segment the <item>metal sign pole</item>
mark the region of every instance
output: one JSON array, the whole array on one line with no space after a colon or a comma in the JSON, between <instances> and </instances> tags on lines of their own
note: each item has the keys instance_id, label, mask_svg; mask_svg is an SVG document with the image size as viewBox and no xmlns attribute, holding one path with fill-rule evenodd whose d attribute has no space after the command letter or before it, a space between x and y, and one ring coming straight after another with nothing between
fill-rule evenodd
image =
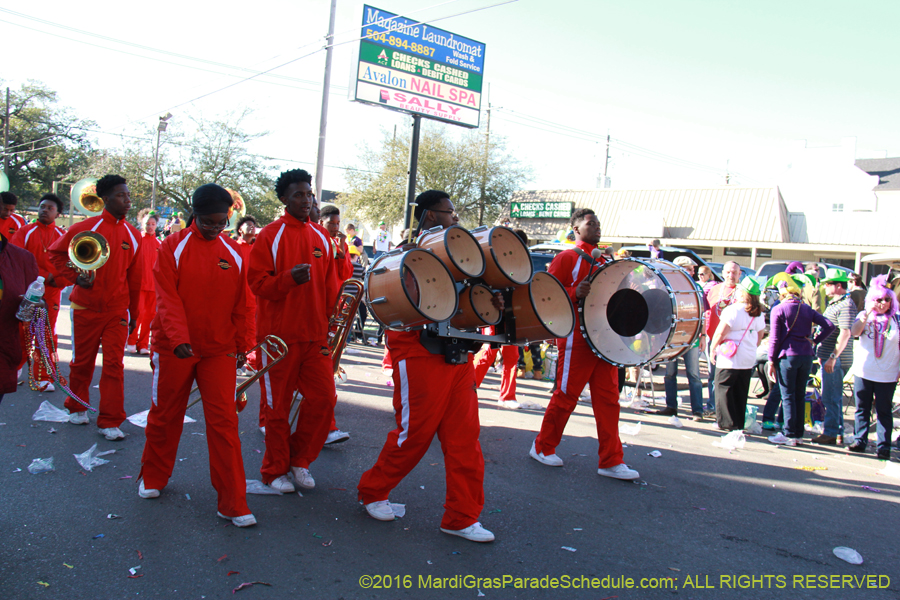
<instances>
[{"instance_id":1,"label":"metal sign pole","mask_svg":"<svg viewBox=\"0 0 900 600\"><path fill-rule=\"evenodd\" d=\"M413 131L410 149L410 153L408 177L408 185L405 211L404 228L409 229L411 228L412 213L416 195L416 189L417 167L419 143L421 124L421 115L413 115Z\"/></svg>"}]
</instances>

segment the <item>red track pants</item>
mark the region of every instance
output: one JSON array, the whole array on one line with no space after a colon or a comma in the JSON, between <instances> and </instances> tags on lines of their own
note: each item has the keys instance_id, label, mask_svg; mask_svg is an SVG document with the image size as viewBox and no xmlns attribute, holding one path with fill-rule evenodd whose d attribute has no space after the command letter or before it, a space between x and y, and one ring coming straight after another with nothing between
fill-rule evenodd
<instances>
[{"instance_id":1,"label":"red track pants","mask_svg":"<svg viewBox=\"0 0 900 600\"><path fill-rule=\"evenodd\" d=\"M171 353L162 354L154 352L151 356L154 369L151 395L152 403L147 421L145 446L143 451L141 476L147 489L161 489L166 486L174 468L187 404L192 384L196 380L201 395L209 454L211 483L218 494L218 511L229 517L242 516L251 513L246 502L246 484L235 402L236 364L234 357L225 356L179 359Z\"/></svg>"},{"instance_id":2,"label":"red track pants","mask_svg":"<svg viewBox=\"0 0 900 600\"><path fill-rule=\"evenodd\" d=\"M155 291L141 290L140 294L139 311L139 317L135 328L128 338L127 343L130 345L135 345L137 350L149 347L150 327L152 321L156 314L156 304L157 300Z\"/></svg>"},{"instance_id":3,"label":"red track pants","mask_svg":"<svg viewBox=\"0 0 900 600\"><path fill-rule=\"evenodd\" d=\"M511 345L501 346L502 363L503 367L499 400L516 400L516 373L518 361L518 347ZM480 354L475 365L475 377L476 387L480 387L489 367L494 363L498 350L493 348L489 348Z\"/></svg>"},{"instance_id":4,"label":"red track pants","mask_svg":"<svg viewBox=\"0 0 900 600\"><path fill-rule=\"evenodd\" d=\"M117 312L97 312L86 309L74 310L74 355L70 367L70 389L84 402L89 403L89 391L94 372L97 354L101 343L103 344L103 362L99 386L100 392L99 413L97 424L99 428L118 427L126 418L124 407L124 349L128 331L128 312L124 310ZM84 407L70 398L66 398L65 406L71 412L86 411Z\"/></svg>"},{"instance_id":5,"label":"red track pants","mask_svg":"<svg viewBox=\"0 0 900 600\"><path fill-rule=\"evenodd\" d=\"M474 384L474 373L471 365L449 365L442 356L435 355L427 357L412 357L395 363L393 375L394 387L393 403L397 428L391 431L375 465L363 474L358 486L359 498L365 504L388 499L390 493L424 456L436 433L440 441L446 469L446 496L441 527L454 530L463 529L477 522L484 505L484 461L479 440L478 402Z\"/></svg>"},{"instance_id":6,"label":"red track pants","mask_svg":"<svg viewBox=\"0 0 900 600\"><path fill-rule=\"evenodd\" d=\"M327 351L327 342L298 342L289 345L287 356L263 376L266 413L266 449L261 469L262 481L267 484L290 471L290 467L308 468L317 458L328 435L336 398L332 361ZM304 397L301 402L295 432L290 431L289 413L295 389ZM261 357L264 364L268 364L269 358L263 352Z\"/></svg>"},{"instance_id":7,"label":"red track pants","mask_svg":"<svg viewBox=\"0 0 900 600\"><path fill-rule=\"evenodd\" d=\"M588 347L577 329L569 338L558 339L559 357L557 368L558 389L554 393L544 416L540 432L535 441L535 451L548 455L554 454L559 444L569 417L575 408L579 397L586 384L590 383L591 401L596 424L599 447L599 468L610 468L623 462L623 452L618 430L619 415L618 372L616 367L596 356Z\"/></svg>"}]
</instances>

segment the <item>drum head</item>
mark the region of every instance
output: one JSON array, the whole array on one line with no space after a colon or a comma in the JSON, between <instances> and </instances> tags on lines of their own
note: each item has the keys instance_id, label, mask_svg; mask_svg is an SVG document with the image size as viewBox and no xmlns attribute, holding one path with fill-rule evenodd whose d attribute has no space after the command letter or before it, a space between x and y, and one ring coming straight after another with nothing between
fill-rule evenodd
<instances>
[{"instance_id":1,"label":"drum head","mask_svg":"<svg viewBox=\"0 0 900 600\"><path fill-rule=\"evenodd\" d=\"M428 323L447 320L456 313L458 297L453 279L444 263L429 250L413 249L400 253L388 253L378 258L366 276L366 301L373 316L382 324L390 328L401 329L420 326Z\"/></svg>"},{"instance_id":2,"label":"drum head","mask_svg":"<svg viewBox=\"0 0 900 600\"><path fill-rule=\"evenodd\" d=\"M504 227L494 227L489 229L478 228L472 232L484 252L486 263L485 271L482 277L486 284L496 289L526 284L531 280L533 273L533 267L530 254L524 242L511 229Z\"/></svg>"},{"instance_id":3,"label":"drum head","mask_svg":"<svg viewBox=\"0 0 900 600\"><path fill-rule=\"evenodd\" d=\"M609 263L596 272L592 278L590 293L579 306L582 332L595 353L614 364L629 366L643 364L652 360L667 346L675 319L675 303L667 280L652 265L633 259L626 259Z\"/></svg>"}]
</instances>

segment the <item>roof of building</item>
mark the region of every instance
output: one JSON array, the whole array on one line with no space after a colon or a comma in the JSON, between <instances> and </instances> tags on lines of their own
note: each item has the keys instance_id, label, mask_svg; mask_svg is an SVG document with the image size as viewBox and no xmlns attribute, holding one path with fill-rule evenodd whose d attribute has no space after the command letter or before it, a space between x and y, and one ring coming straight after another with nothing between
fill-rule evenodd
<instances>
[{"instance_id":1,"label":"roof of building","mask_svg":"<svg viewBox=\"0 0 900 600\"><path fill-rule=\"evenodd\" d=\"M790 242L787 209L777 187L753 188L727 186L718 188L697 189L579 190L520 191L513 195L510 202L573 202L576 208L591 208L596 212L601 224L603 238L661 237L670 239L716 241L738 241L778 243ZM569 228L566 219L511 219L515 226L523 229L532 237L544 239L555 238L559 230ZM662 230L656 233L649 232L647 223L659 223ZM500 216L501 221L510 215L509 205Z\"/></svg>"},{"instance_id":2,"label":"roof of building","mask_svg":"<svg viewBox=\"0 0 900 600\"><path fill-rule=\"evenodd\" d=\"M892 158L866 159L857 159L854 164L860 169L868 173L879 177L879 184L873 189L876 191L895 190L900 190L900 157Z\"/></svg>"}]
</instances>

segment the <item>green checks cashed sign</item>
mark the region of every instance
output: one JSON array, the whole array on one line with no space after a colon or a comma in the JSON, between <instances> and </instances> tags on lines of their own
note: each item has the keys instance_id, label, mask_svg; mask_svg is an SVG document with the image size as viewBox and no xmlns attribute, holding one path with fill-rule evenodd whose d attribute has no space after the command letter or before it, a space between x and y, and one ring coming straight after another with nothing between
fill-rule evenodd
<instances>
[{"instance_id":1,"label":"green checks cashed sign","mask_svg":"<svg viewBox=\"0 0 900 600\"><path fill-rule=\"evenodd\" d=\"M574 202L511 202L510 214L511 218L528 219L570 219L574 209Z\"/></svg>"}]
</instances>

